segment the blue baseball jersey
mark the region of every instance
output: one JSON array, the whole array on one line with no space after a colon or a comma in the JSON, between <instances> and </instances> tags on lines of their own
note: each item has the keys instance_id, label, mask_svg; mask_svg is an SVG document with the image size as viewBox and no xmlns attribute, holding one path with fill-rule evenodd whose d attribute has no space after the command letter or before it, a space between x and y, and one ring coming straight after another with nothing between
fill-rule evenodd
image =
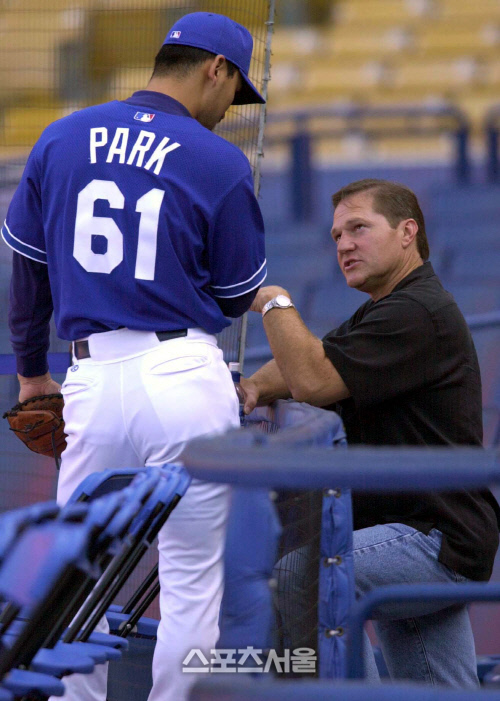
<instances>
[{"instance_id":1,"label":"blue baseball jersey","mask_svg":"<svg viewBox=\"0 0 500 701\"><path fill-rule=\"evenodd\" d=\"M247 159L238 148L201 126L180 103L160 93L140 91L124 102L116 101L78 111L48 126L32 150L21 181L11 203L1 234L8 245L21 255L48 266L57 333L62 339L75 340L93 333L123 327L154 332L199 327L216 334L230 323L216 301L236 299L260 287L266 275L263 220L254 194L251 170Z\"/></svg>"}]
</instances>

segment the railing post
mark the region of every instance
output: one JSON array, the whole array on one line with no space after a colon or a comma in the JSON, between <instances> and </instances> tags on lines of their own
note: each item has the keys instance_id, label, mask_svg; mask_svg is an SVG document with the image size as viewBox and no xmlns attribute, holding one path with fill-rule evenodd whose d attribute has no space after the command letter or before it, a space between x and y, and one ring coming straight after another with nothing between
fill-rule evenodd
<instances>
[{"instance_id":1,"label":"railing post","mask_svg":"<svg viewBox=\"0 0 500 701\"><path fill-rule=\"evenodd\" d=\"M456 132L456 171L458 180L463 183L468 182L470 178L470 167L468 151L469 137L469 127L466 123L462 123L458 128Z\"/></svg>"},{"instance_id":2,"label":"railing post","mask_svg":"<svg viewBox=\"0 0 500 701\"><path fill-rule=\"evenodd\" d=\"M292 210L295 221L305 221L311 218L312 210L312 179L313 175L311 147L311 136L304 124L304 118L298 117L297 131L291 139L290 143L292 164L291 165L291 186Z\"/></svg>"},{"instance_id":3,"label":"railing post","mask_svg":"<svg viewBox=\"0 0 500 701\"><path fill-rule=\"evenodd\" d=\"M486 126L487 152L487 170L488 180L493 183L498 182L499 172L499 167L498 144L499 139L498 128L494 123L493 118Z\"/></svg>"}]
</instances>

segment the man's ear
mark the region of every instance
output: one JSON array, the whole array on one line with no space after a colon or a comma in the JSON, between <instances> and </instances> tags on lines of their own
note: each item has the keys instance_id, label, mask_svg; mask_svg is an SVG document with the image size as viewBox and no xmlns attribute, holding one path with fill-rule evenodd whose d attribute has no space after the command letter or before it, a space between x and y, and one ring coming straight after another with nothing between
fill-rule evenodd
<instances>
[{"instance_id":1,"label":"man's ear","mask_svg":"<svg viewBox=\"0 0 500 701\"><path fill-rule=\"evenodd\" d=\"M406 249L416 238L418 231L418 226L417 222L413 219L409 219L399 223L402 228L402 246Z\"/></svg>"},{"instance_id":2,"label":"man's ear","mask_svg":"<svg viewBox=\"0 0 500 701\"><path fill-rule=\"evenodd\" d=\"M220 75L223 68L226 63L226 58L222 55L216 55L210 62L208 68L208 76L211 81L215 82Z\"/></svg>"}]
</instances>

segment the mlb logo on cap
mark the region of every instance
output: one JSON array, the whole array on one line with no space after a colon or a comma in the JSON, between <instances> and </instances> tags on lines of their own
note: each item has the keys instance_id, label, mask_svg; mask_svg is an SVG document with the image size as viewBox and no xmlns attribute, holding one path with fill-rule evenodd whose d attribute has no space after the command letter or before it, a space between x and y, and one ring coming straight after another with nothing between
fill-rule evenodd
<instances>
[{"instance_id":1,"label":"mlb logo on cap","mask_svg":"<svg viewBox=\"0 0 500 701\"><path fill-rule=\"evenodd\" d=\"M253 39L251 33L242 25L223 15L207 12L195 12L184 15L172 26L163 44L174 44L178 46L188 46L201 49L214 55L222 55L239 69L243 85L236 94L232 104L238 105L258 103L263 104L265 100L250 79L249 75L253 46Z\"/></svg>"},{"instance_id":2,"label":"mlb logo on cap","mask_svg":"<svg viewBox=\"0 0 500 701\"><path fill-rule=\"evenodd\" d=\"M155 116L155 114L139 112L136 112L135 116L134 114L134 119L139 121L146 122L151 122Z\"/></svg>"}]
</instances>

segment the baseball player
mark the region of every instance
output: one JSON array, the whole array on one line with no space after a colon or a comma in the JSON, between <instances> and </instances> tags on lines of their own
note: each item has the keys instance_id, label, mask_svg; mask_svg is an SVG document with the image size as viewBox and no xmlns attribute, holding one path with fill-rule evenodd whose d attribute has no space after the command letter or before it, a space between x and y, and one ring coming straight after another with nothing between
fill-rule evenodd
<instances>
[{"instance_id":1,"label":"baseball player","mask_svg":"<svg viewBox=\"0 0 500 701\"><path fill-rule=\"evenodd\" d=\"M10 311L11 336L21 387L19 400L60 389L47 372L48 324L53 310L59 337L73 341L74 362L62 386L67 438L59 479L58 500L62 505L85 475L102 469L163 464L178 459L187 440L203 434L223 431L239 424L237 396L215 335L248 309L266 274L263 221L254 193L250 167L242 151L211 132L231 105L265 102L247 76L254 42L246 28L222 15L201 12L185 15L170 30L156 58L154 72L147 87L123 101L115 101L81 110L47 127L34 147L2 228L3 239L14 250ZM201 649L208 658L218 636L218 616L223 584L222 561L228 494L225 486L194 482L160 534L161 619L153 665L152 701L183 701L197 675L182 672L182 662L192 649ZM67 679L66 700L106 700L106 674L100 668L92 675Z\"/></svg>"}]
</instances>

